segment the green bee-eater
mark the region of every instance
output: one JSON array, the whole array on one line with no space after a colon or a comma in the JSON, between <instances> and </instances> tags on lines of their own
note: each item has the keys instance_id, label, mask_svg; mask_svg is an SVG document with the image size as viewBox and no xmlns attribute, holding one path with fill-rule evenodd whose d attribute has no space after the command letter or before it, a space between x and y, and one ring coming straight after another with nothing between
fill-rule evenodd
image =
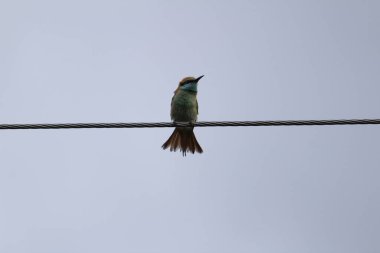
<instances>
[{"instance_id":1,"label":"green bee-eater","mask_svg":"<svg viewBox=\"0 0 380 253\"><path fill-rule=\"evenodd\" d=\"M195 123L197 120L198 113L197 90L198 82L203 76L203 75L197 78L191 77L187 77L181 80L177 88L174 93L171 103L171 119L175 122L188 122ZM185 156L187 152L196 153L194 152L202 153L203 151L196 138L193 131L194 127L176 127L174 131L167 141L162 145L163 150L170 147L170 151L175 151L179 148L183 155Z\"/></svg>"}]
</instances>

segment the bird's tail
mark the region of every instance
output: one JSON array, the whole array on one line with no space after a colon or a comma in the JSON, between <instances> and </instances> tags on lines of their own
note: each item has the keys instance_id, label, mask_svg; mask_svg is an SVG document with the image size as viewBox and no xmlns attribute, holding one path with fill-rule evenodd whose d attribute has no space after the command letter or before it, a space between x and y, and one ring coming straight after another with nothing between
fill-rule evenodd
<instances>
[{"instance_id":1,"label":"bird's tail","mask_svg":"<svg viewBox=\"0 0 380 253\"><path fill-rule=\"evenodd\" d=\"M179 149L182 153L185 157L187 152L195 153L195 151L199 153L202 153L203 151L196 138L193 131L193 127L177 127L169 138L162 146L163 149L168 149L166 148L170 147L170 151L176 151L179 147Z\"/></svg>"}]
</instances>

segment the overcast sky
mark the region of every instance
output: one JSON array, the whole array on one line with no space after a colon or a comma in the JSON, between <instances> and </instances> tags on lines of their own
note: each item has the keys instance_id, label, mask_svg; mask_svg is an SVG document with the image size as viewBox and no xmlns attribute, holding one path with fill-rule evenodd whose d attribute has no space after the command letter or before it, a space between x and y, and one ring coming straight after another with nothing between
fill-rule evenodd
<instances>
[{"instance_id":1,"label":"overcast sky","mask_svg":"<svg viewBox=\"0 0 380 253\"><path fill-rule=\"evenodd\" d=\"M174 129L0 130L0 252L14 253L89 252L222 252L298 253L321 252L380 252L380 154L380 126L253 127L239 128L196 128L195 133L205 153L186 156L160 148ZM203 0L181 1L73 1L2 1L0 5L0 123L155 122L169 121L170 101L179 80L186 76L206 75L199 83L199 121L228 120L271 120L380 118L380 1L344 1L293 1L207 1Z\"/></svg>"}]
</instances>

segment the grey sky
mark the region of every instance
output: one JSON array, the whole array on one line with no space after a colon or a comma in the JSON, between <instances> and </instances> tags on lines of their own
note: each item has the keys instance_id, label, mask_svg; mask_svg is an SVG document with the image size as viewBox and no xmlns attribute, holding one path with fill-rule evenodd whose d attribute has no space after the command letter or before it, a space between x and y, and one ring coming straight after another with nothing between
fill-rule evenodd
<instances>
[{"instance_id":1,"label":"grey sky","mask_svg":"<svg viewBox=\"0 0 380 253\"><path fill-rule=\"evenodd\" d=\"M33 252L274 252L379 252L380 216L380 171L380 126L331 126L325 127L200 128L194 131L205 153L184 158L178 153L163 151L160 147L173 129L43 130L0 131L0 252L14 253ZM143 122L169 121L170 100L178 82L184 76L205 74L199 85L200 120L249 120L379 118L380 14L380 1L43 1L4 1L0 1L0 123L119 122Z\"/></svg>"}]
</instances>

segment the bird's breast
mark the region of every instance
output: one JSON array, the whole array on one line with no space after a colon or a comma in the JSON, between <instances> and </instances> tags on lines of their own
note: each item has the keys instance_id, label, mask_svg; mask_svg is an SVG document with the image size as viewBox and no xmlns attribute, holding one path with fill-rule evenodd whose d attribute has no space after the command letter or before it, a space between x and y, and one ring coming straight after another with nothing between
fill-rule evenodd
<instances>
[{"instance_id":1,"label":"bird's breast","mask_svg":"<svg viewBox=\"0 0 380 253\"><path fill-rule=\"evenodd\" d=\"M174 96L172 101L171 110L171 116L172 120L179 122L195 122L197 119L198 110L197 109L197 101L196 94L190 92L184 91L179 91Z\"/></svg>"}]
</instances>

